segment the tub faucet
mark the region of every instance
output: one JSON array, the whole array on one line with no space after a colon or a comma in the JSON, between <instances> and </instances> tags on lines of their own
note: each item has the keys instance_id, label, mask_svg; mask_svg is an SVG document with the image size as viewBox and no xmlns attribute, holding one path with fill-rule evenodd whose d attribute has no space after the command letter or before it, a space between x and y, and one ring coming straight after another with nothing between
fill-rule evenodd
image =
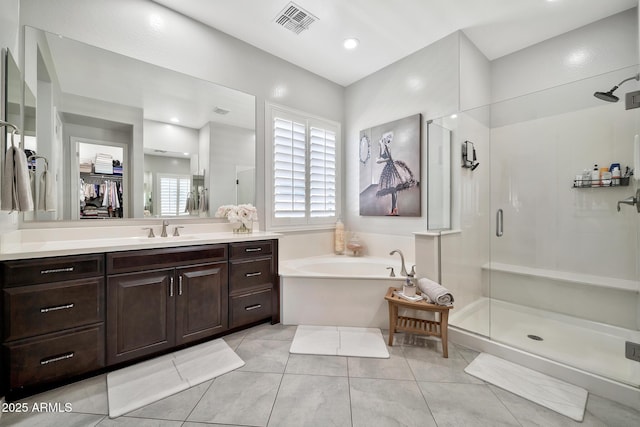
<instances>
[{"instance_id":1,"label":"tub faucet","mask_svg":"<svg viewBox=\"0 0 640 427\"><path fill-rule=\"evenodd\" d=\"M408 274L406 270L405 261L402 251L398 250L400 249L396 249L392 251L391 250L390 255L397 253L400 255L401 259L401 275L406 276L408 276Z\"/></svg>"},{"instance_id":2,"label":"tub faucet","mask_svg":"<svg viewBox=\"0 0 640 427\"><path fill-rule=\"evenodd\" d=\"M168 220L163 220L162 224L162 228L161 237L168 237L167 232L167 227L169 224Z\"/></svg>"}]
</instances>

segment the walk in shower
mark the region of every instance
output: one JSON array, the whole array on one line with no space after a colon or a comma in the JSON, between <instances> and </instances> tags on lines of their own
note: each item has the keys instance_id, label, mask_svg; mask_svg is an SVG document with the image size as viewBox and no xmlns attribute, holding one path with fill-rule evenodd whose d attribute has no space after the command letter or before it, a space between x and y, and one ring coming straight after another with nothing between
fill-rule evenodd
<instances>
[{"instance_id":1,"label":"walk in shower","mask_svg":"<svg viewBox=\"0 0 640 427\"><path fill-rule=\"evenodd\" d=\"M494 341L636 388L640 388L640 362L624 357L634 343L640 343L640 215L634 206L623 205L617 211L617 202L634 195L640 184L634 177L588 181L582 179L594 170L620 163L622 173L634 166L634 140L640 132L640 109L625 110L624 93L640 89L637 81L628 82L618 90L621 101L616 103L604 102L592 94L637 73L637 67L629 67L461 113L454 134L454 142L472 141L483 164L475 170L461 168L456 184L460 189L460 235L442 236L442 281L456 292L456 308L450 320L453 326L487 337Z\"/></svg>"}]
</instances>

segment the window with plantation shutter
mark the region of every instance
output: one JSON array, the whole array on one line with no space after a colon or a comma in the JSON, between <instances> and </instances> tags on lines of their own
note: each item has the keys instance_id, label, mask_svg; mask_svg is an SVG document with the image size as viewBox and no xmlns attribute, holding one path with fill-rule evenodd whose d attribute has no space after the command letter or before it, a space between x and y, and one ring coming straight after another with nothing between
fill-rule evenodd
<instances>
[{"instance_id":1,"label":"window with plantation shutter","mask_svg":"<svg viewBox=\"0 0 640 427\"><path fill-rule=\"evenodd\" d=\"M273 147L274 151L273 162L274 190L274 205L273 209L275 217L304 218L306 213L306 129L304 124L280 118L274 118L274 140Z\"/></svg>"},{"instance_id":2,"label":"window with plantation shutter","mask_svg":"<svg viewBox=\"0 0 640 427\"><path fill-rule=\"evenodd\" d=\"M310 127L310 178L309 183L310 189L310 217L335 217L336 211L336 137L335 132L315 127Z\"/></svg>"},{"instance_id":3,"label":"window with plantation shutter","mask_svg":"<svg viewBox=\"0 0 640 427\"><path fill-rule=\"evenodd\" d=\"M190 176L168 175L158 174L158 184L160 216L175 216L188 215L189 213L185 211L187 199L191 186Z\"/></svg>"},{"instance_id":4,"label":"window with plantation shutter","mask_svg":"<svg viewBox=\"0 0 640 427\"><path fill-rule=\"evenodd\" d=\"M281 107L268 104L267 112L270 116L267 135L271 135L271 141L267 146L266 155L273 160L266 168L271 180L266 189L266 200L267 208L271 213L271 218L267 218L267 228L274 229L317 228L335 224L339 209L339 146L340 124L297 112Z\"/></svg>"}]
</instances>

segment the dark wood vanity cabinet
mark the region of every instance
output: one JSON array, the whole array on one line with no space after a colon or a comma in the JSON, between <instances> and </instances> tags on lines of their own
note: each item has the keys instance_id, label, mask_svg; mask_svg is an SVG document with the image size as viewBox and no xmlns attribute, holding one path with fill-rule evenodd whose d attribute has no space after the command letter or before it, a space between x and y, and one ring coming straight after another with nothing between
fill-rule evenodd
<instances>
[{"instance_id":1,"label":"dark wood vanity cabinet","mask_svg":"<svg viewBox=\"0 0 640 427\"><path fill-rule=\"evenodd\" d=\"M261 240L254 241L55 257L0 262L2 355L0 369L2 373L1 392L14 392L34 386L55 383L122 363L155 355L192 342L198 341L268 319L273 323L279 322L279 299L277 265L278 240Z\"/></svg>"},{"instance_id":2,"label":"dark wood vanity cabinet","mask_svg":"<svg viewBox=\"0 0 640 427\"><path fill-rule=\"evenodd\" d=\"M107 364L111 365L166 350L178 345L205 338L224 331L228 326L227 301L228 295L227 244L165 249L130 251L107 254Z\"/></svg>"},{"instance_id":3,"label":"dark wood vanity cabinet","mask_svg":"<svg viewBox=\"0 0 640 427\"><path fill-rule=\"evenodd\" d=\"M271 318L272 323L277 323L279 319L279 296L277 282L277 240L264 240L251 242L229 243L230 249L229 310L230 327L234 328L253 323L264 319Z\"/></svg>"},{"instance_id":4,"label":"dark wood vanity cabinet","mask_svg":"<svg viewBox=\"0 0 640 427\"><path fill-rule=\"evenodd\" d=\"M5 371L3 376L9 389L17 389L31 385L49 382L97 370L105 365L104 350L104 254L7 261L1 263L2 293L2 342Z\"/></svg>"}]
</instances>

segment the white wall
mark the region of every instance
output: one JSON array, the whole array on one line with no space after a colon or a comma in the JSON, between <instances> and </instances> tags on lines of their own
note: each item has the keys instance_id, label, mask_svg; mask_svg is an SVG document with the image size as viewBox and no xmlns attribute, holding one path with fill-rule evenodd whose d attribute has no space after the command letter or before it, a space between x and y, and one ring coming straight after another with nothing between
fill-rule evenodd
<instances>
[{"instance_id":1,"label":"white wall","mask_svg":"<svg viewBox=\"0 0 640 427\"><path fill-rule=\"evenodd\" d=\"M637 10L631 9L612 16L497 59L491 62L491 75L492 101L495 102L556 86L637 64L638 60L638 41ZM612 82L611 87L617 82Z\"/></svg>"},{"instance_id":2,"label":"white wall","mask_svg":"<svg viewBox=\"0 0 640 427\"><path fill-rule=\"evenodd\" d=\"M197 155L199 151L199 130L176 125L149 120L144 120L143 125L143 145L145 149L156 149L163 150L174 153L182 153L186 152L192 155Z\"/></svg>"},{"instance_id":3,"label":"white wall","mask_svg":"<svg viewBox=\"0 0 640 427\"><path fill-rule=\"evenodd\" d=\"M422 114L423 127L422 142L426 142L426 120L458 111L459 96L458 55L459 33L454 33L425 48L382 69L347 87L345 97L345 160L345 187L344 220L347 226L355 231L409 236L412 232L426 229L426 172L422 171L421 177L422 201L422 217L367 217L359 215L359 190L360 186L359 151L359 132L370 127L419 113ZM371 156L376 156L377 141L372 141ZM426 150L422 148L422 168L426 165ZM398 195L400 205L402 195Z\"/></svg>"},{"instance_id":4,"label":"white wall","mask_svg":"<svg viewBox=\"0 0 640 427\"><path fill-rule=\"evenodd\" d=\"M0 46L3 48L8 48L19 66L20 62L19 49L19 22L20 0L0 0L0 9L3 13L0 13ZM17 229L18 219L18 214L4 211L0 211L0 234ZM4 71L0 71L0 75L4 83Z\"/></svg>"},{"instance_id":5,"label":"white wall","mask_svg":"<svg viewBox=\"0 0 640 427\"><path fill-rule=\"evenodd\" d=\"M66 0L22 0L20 13L21 23L56 33L100 47L249 93L256 97L257 176L264 176L264 103L268 100L341 122L343 121L343 88L338 85L227 35L147 0L96 0L88 1ZM257 191L257 204L261 217L264 217L264 191Z\"/></svg>"}]
</instances>

